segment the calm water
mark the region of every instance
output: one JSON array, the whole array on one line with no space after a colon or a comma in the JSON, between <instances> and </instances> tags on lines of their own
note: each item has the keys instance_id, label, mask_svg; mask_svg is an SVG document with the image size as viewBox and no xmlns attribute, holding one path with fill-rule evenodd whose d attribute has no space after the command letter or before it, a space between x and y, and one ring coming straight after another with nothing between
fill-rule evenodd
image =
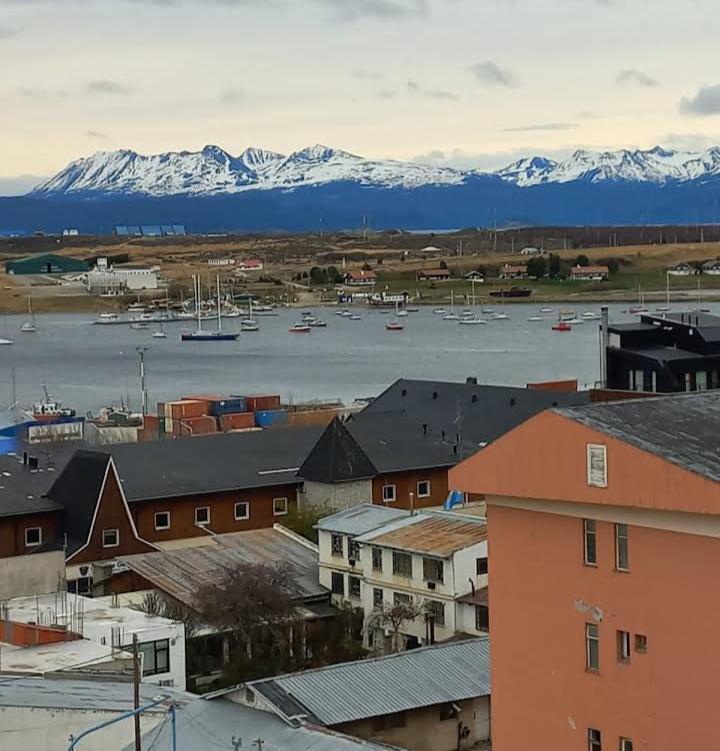
<instances>
[{"instance_id":1,"label":"calm water","mask_svg":"<svg viewBox=\"0 0 720 751\"><path fill-rule=\"evenodd\" d=\"M290 334L287 327L301 315L299 310L282 310L278 317L259 317L260 332L242 334L237 342L181 343L179 330L188 324L166 324L167 340L152 339L153 323L149 330L134 330L126 326L92 326L93 315L40 315L37 334L20 334L21 317L8 317L0 323L0 335L15 339L15 345L0 347L0 406L11 401L11 366L15 367L17 400L23 406L41 398L43 381L53 396L82 413L129 397L131 405L139 407L138 346L147 346L146 360L150 404L190 393L232 393L279 392L287 401L338 398L349 404L357 397L375 395L399 377L458 380L475 375L480 383L522 385L530 381L577 378L582 386L592 385L599 377L599 321L588 321L565 334L550 330L558 313L546 314L544 322L529 322L527 317L539 314L540 304L505 305L510 320L491 321L485 326L462 326L434 315L429 307L406 317L404 332L386 332L385 322L393 316L358 309L363 319L355 322L336 315L332 309L317 312L329 325L306 334ZM634 320L620 311L627 305L612 305L611 321ZM575 308L578 315L585 310L600 311L597 303ZM227 330L238 330L238 319L224 321ZM568 303L553 308L573 309Z\"/></svg>"}]
</instances>

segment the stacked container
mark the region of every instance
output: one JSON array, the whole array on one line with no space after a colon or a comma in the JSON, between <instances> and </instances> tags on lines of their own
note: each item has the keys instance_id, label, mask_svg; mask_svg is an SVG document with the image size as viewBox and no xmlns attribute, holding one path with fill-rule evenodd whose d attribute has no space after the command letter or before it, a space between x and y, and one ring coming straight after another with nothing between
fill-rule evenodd
<instances>
[{"instance_id":1,"label":"stacked container","mask_svg":"<svg viewBox=\"0 0 720 751\"><path fill-rule=\"evenodd\" d=\"M288 425L288 411L285 409L277 409L273 410L263 410L255 412L255 420L258 427L266 428L282 426Z\"/></svg>"},{"instance_id":2,"label":"stacked container","mask_svg":"<svg viewBox=\"0 0 720 751\"><path fill-rule=\"evenodd\" d=\"M242 430L251 429L256 427L256 417L254 413L251 412L237 413L221 415L218 419L221 432L227 432L235 430Z\"/></svg>"},{"instance_id":3,"label":"stacked container","mask_svg":"<svg viewBox=\"0 0 720 751\"><path fill-rule=\"evenodd\" d=\"M253 411L251 412L278 410L281 406L281 400L279 395L248 395L245 397L246 401L247 411Z\"/></svg>"}]
</instances>

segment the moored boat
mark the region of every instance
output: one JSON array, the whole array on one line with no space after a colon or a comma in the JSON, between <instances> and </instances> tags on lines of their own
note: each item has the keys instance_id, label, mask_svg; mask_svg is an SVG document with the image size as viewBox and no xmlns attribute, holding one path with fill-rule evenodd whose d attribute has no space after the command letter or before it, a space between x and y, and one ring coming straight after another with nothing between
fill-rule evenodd
<instances>
[{"instance_id":1,"label":"moored boat","mask_svg":"<svg viewBox=\"0 0 720 751\"><path fill-rule=\"evenodd\" d=\"M571 325L565 321L560 321L552 326L552 331L563 332L571 331L572 329Z\"/></svg>"},{"instance_id":2,"label":"moored boat","mask_svg":"<svg viewBox=\"0 0 720 751\"><path fill-rule=\"evenodd\" d=\"M392 331L400 331L404 330L403 324L397 321L387 321L385 325L387 330Z\"/></svg>"},{"instance_id":3,"label":"moored boat","mask_svg":"<svg viewBox=\"0 0 720 751\"><path fill-rule=\"evenodd\" d=\"M311 333L311 327L309 324L302 322L296 322L290 327L289 332L292 333Z\"/></svg>"}]
</instances>

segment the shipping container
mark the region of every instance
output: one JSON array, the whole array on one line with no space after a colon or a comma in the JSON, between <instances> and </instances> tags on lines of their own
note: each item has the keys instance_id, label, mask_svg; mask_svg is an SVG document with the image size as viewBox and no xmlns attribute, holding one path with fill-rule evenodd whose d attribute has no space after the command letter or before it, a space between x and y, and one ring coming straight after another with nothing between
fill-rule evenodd
<instances>
[{"instance_id":1,"label":"shipping container","mask_svg":"<svg viewBox=\"0 0 720 751\"><path fill-rule=\"evenodd\" d=\"M262 428L282 426L288 425L288 411L283 409L281 410L266 410L254 412L257 426Z\"/></svg>"},{"instance_id":2,"label":"shipping container","mask_svg":"<svg viewBox=\"0 0 720 751\"><path fill-rule=\"evenodd\" d=\"M270 411L280 409L281 405L281 400L279 395L246 395L247 408L248 411Z\"/></svg>"},{"instance_id":3,"label":"shipping container","mask_svg":"<svg viewBox=\"0 0 720 751\"><path fill-rule=\"evenodd\" d=\"M239 414L248 412L247 403L245 397L229 397L222 400L211 402L209 411L211 415L218 416L229 414Z\"/></svg>"},{"instance_id":4,"label":"shipping container","mask_svg":"<svg viewBox=\"0 0 720 751\"><path fill-rule=\"evenodd\" d=\"M219 422L220 430L224 432L241 429L254 428L256 425L255 413L249 412L242 413L224 414L219 417Z\"/></svg>"},{"instance_id":5,"label":"shipping container","mask_svg":"<svg viewBox=\"0 0 720 751\"><path fill-rule=\"evenodd\" d=\"M215 418L207 415L198 417L190 417L174 422L175 429L173 434L177 437L186 436L192 436L212 434L218 432L218 426Z\"/></svg>"},{"instance_id":6,"label":"shipping container","mask_svg":"<svg viewBox=\"0 0 720 751\"><path fill-rule=\"evenodd\" d=\"M179 400L181 401L166 402L166 414L169 407L171 419L176 420L206 416L208 413L208 406L207 402L196 400Z\"/></svg>"}]
</instances>

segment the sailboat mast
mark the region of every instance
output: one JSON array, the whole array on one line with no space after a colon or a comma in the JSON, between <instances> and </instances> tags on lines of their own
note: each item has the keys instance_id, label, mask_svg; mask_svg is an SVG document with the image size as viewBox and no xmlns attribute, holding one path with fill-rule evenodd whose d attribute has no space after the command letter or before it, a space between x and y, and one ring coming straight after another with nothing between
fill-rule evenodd
<instances>
[{"instance_id":1,"label":"sailboat mast","mask_svg":"<svg viewBox=\"0 0 720 751\"><path fill-rule=\"evenodd\" d=\"M670 277L669 272L666 271L666 304L669 305L670 303Z\"/></svg>"},{"instance_id":2,"label":"sailboat mast","mask_svg":"<svg viewBox=\"0 0 720 751\"><path fill-rule=\"evenodd\" d=\"M218 332L222 332L221 317L220 290L219 273L216 277L216 283L217 305L217 312L218 328Z\"/></svg>"},{"instance_id":3,"label":"sailboat mast","mask_svg":"<svg viewBox=\"0 0 720 751\"><path fill-rule=\"evenodd\" d=\"M194 278L195 288L194 293L196 305L197 314L198 322L198 331L202 331L201 310L201 306L200 295L201 291L200 276L195 274Z\"/></svg>"}]
</instances>

